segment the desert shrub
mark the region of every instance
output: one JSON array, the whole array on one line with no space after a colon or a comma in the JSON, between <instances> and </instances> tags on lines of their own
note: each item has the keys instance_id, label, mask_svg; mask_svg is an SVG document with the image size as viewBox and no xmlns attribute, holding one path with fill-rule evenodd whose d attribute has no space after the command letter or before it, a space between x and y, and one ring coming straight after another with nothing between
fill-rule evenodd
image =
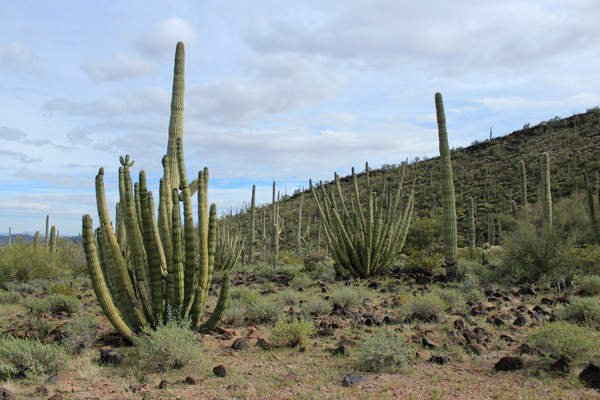
<instances>
[{"instance_id":1,"label":"desert shrub","mask_svg":"<svg viewBox=\"0 0 600 400\"><path fill-rule=\"evenodd\" d=\"M2 284L2 286L5 290L28 294L41 293L48 290L48 280L44 278L37 278L27 282L13 281L9 281Z\"/></svg>"},{"instance_id":2,"label":"desert shrub","mask_svg":"<svg viewBox=\"0 0 600 400\"><path fill-rule=\"evenodd\" d=\"M581 248L571 247L565 249L559 256L558 262L562 264L568 265L571 270L580 275L600 275L600 245L589 245Z\"/></svg>"},{"instance_id":3,"label":"desert shrub","mask_svg":"<svg viewBox=\"0 0 600 400\"><path fill-rule=\"evenodd\" d=\"M245 304L244 304L238 300L230 300L224 312L223 317L224 323L233 326L238 326L243 324L247 309Z\"/></svg>"},{"instance_id":4,"label":"desert shrub","mask_svg":"<svg viewBox=\"0 0 600 400\"><path fill-rule=\"evenodd\" d=\"M16 304L20 302L23 298L21 294L17 292L13 291L7 291L0 289L0 303L5 304Z\"/></svg>"},{"instance_id":5,"label":"desert shrub","mask_svg":"<svg viewBox=\"0 0 600 400\"><path fill-rule=\"evenodd\" d=\"M232 300L238 300L242 304L249 304L255 302L261 298L260 293L255 290L249 288L244 286L238 286L231 289L230 288L229 297Z\"/></svg>"},{"instance_id":6,"label":"desert shrub","mask_svg":"<svg viewBox=\"0 0 600 400\"><path fill-rule=\"evenodd\" d=\"M556 311L556 317L560 320L568 321L576 323L600 323L600 297L592 297L584 298L576 297L570 300L572 301L563 308Z\"/></svg>"},{"instance_id":7,"label":"desert shrub","mask_svg":"<svg viewBox=\"0 0 600 400\"><path fill-rule=\"evenodd\" d=\"M446 308L446 305L442 299L435 293L430 292L421 296L417 296L410 300L406 305L405 312L409 318L413 319L416 318L424 320L429 320L435 317L440 317L444 312Z\"/></svg>"},{"instance_id":8,"label":"desert shrub","mask_svg":"<svg viewBox=\"0 0 600 400\"><path fill-rule=\"evenodd\" d=\"M465 301L463 296L461 292L457 289L445 288L437 288L432 292L436 295L442 300L445 305L445 310L457 310L465 305Z\"/></svg>"},{"instance_id":9,"label":"desert shrub","mask_svg":"<svg viewBox=\"0 0 600 400\"><path fill-rule=\"evenodd\" d=\"M278 304L260 297L259 300L251 304L247 307L246 320L248 323L255 324L271 324L279 320L283 313L283 308Z\"/></svg>"},{"instance_id":10,"label":"desert shrub","mask_svg":"<svg viewBox=\"0 0 600 400\"><path fill-rule=\"evenodd\" d=\"M310 273L310 275L313 281L321 280L326 283L330 283L334 281L336 277L336 271L334 267L330 264L318 263Z\"/></svg>"},{"instance_id":11,"label":"desert shrub","mask_svg":"<svg viewBox=\"0 0 600 400\"><path fill-rule=\"evenodd\" d=\"M294 318L290 321L280 318L271 332L269 339L272 344L279 347L295 347L304 344L315 331L316 330L313 322L308 320Z\"/></svg>"},{"instance_id":12,"label":"desert shrub","mask_svg":"<svg viewBox=\"0 0 600 400\"><path fill-rule=\"evenodd\" d=\"M331 261L329 255L324 251L320 251L316 252L312 252L305 255L303 261L303 266L302 271L311 273L315 271L317 267Z\"/></svg>"},{"instance_id":13,"label":"desert shrub","mask_svg":"<svg viewBox=\"0 0 600 400\"><path fill-rule=\"evenodd\" d=\"M300 271L300 267L297 265L286 264L279 266L277 269L278 272L280 277L290 280L294 278L298 273Z\"/></svg>"},{"instance_id":14,"label":"desert shrub","mask_svg":"<svg viewBox=\"0 0 600 400\"><path fill-rule=\"evenodd\" d=\"M424 250L415 250L410 252L404 261L404 265L403 270L410 272L432 272L441 265L442 261L441 256L437 255L430 255Z\"/></svg>"},{"instance_id":15,"label":"desert shrub","mask_svg":"<svg viewBox=\"0 0 600 400\"><path fill-rule=\"evenodd\" d=\"M407 253L411 253L414 251L430 251L437 252L437 250L441 249L441 219L435 219L429 216L425 217L413 217L411 221L410 230L410 234L407 236L404 248Z\"/></svg>"},{"instance_id":16,"label":"desert shrub","mask_svg":"<svg viewBox=\"0 0 600 400\"><path fill-rule=\"evenodd\" d=\"M316 299L311 301L303 303L301 306L301 313L304 317L315 316L327 315L331 312L332 308L330 303L322 299Z\"/></svg>"},{"instance_id":17,"label":"desert shrub","mask_svg":"<svg viewBox=\"0 0 600 400\"><path fill-rule=\"evenodd\" d=\"M51 315L58 315L62 312L69 314L78 313L81 307L81 303L77 298L60 294L54 294L42 299L39 299L32 297L25 298L22 302L23 306L30 309L33 314L38 316L44 313Z\"/></svg>"},{"instance_id":18,"label":"desert shrub","mask_svg":"<svg viewBox=\"0 0 600 400\"><path fill-rule=\"evenodd\" d=\"M63 347L70 353L80 353L85 350L91 349L95 342L98 332L98 326L91 318L79 316L74 318L65 326L62 341Z\"/></svg>"},{"instance_id":19,"label":"desert shrub","mask_svg":"<svg viewBox=\"0 0 600 400\"><path fill-rule=\"evenodd\" d=\"M359 306L362 301L362 297L356 288L352 287L345 287L335 291L331 293L329 300L332 304L339 304L343 308L354 308Z\"/></svg>"},{"instance_id":20,"label":"desert shrub","mask_svg":"<svg viewBox=\"0 0 600 400\"><path fill-rule=\"evenodd\" d=\"M77 289L76 288L62 283L57 283L59 284L50 284L49 290L49 294L61 294L67 296L76 297L77 293Z\"/></svg>"},{"instance_id":21,"label":"desert shrub","mask_svg":"<svg viewBox=\"0 0 600 400\"><path fill-rule=\"evenodd\" d=\"M51 253L41 247L37 248L31 245L25 245L6 247L0 249L0 284L4 284L11 281L27 282L33 279L57 277L62 274L65 266L61 266L61 260L58 253Z\"/></svg>"},{"instance_id":22,"label":"desert shrub","mask_svg":"<svg viewBox=\"0 0 600 400\"><path fill-rule=\"evenodd\" d=\"M471 289L464 293L463 292L463 297L465 301L465 303L469 303L478 304L484 301L485 300L485 296L483 292L482 292L478 289Z\"/></svg>"},{"instance_id":23,"label":"desert shrub","mask_svg":"<svg viewBox=\"0 0 600 400\"><path fill-rule=\"evenodd\" d=\"M301 289L299 288L305 289L309 287L315 283L313 279L311 278L309 274L305 273L299 273L290 281L289 285L294 288L297 289Z\"/></svg>"},{"instance_id":24,"label":"desert shrub","mask_svg":"<svg viewBox=\"0 0 600 400\"><path fill-rule=\"evenodd\" d=\"M276 269L269 265L264 265L260 267L255 271L255 272L260 281L272 281L276 279L278 275L278 273Z\"/></svg>"},{"instance_id":25,"label":"desert shrub","mask_svg":"<svg viewBox=\"0 0 600 400\"><path fill-rule=\"evenodd\" d=\"M589 276L583 277L579 286L579 291L581 295L586 296L596 296L600 295L600 276L594 275L596 276Z\"/></svg>"},{"instance_id":26,"label":"desert shrub","mask_svg":"<svg viewBox=\"0 0 600 400\"><path fill-rule=\"evenodd\" d=\"M43 374L49 374L61 371L66 367L67 361L66 355L63 349L57 345L49 345L43 344L37 340L22 339L8 337L0 339L0 359L4 365L2 368L4 374L16 374L17 377L36 378Z\"/></svg>"},{"instance_id":27,"label":"desert shrub","mask_svg":"<svg viewBox=\"0 0 600 400\"><path fill-rule=\"evenodd\" d=\"M544 353L549 356L546 360L549 364L562 357L570 362L574 365L582 365L594 360L598 357L600 348L600 338L598 333L589 328L576 325L568 322L560 321L549 323L539 329L528 337L527 341Z\"/></svg>"},{"instance_id":28,"label":"desert shrub","mask_svg":"<svg viewBox=\"0 0 600 400\"><path fill-rule=\"evenodd\" d=\"M280 298L285 305L292 305L297 304L300 297L300 295L298 291L291 289L287 288L280 292L279 295Z\"/></svg>"},{"instance_id":29,"label":"desert shrub","mask_svg":"<svg viewBox=\"0 0 600 400\"><path fill-rule=\"evenodd\" d=\"M19 371L13 366L9 364L5 364L1 362L0 363L0 381L4 381L11 380L15 378L19 375Z\"/></svg>"},{"instance_id":30,"label":"desert shrub","mask_svg":"<svg viewBox=\"0 0 600 400\"><path fill-rule=\"evenodd\" d=\"M358 368L363 371L368 372L376 372L387 371L407 362L411 359L412 352L408 342L393 332L388 330L383 330L367 337L358 349Z\"/></svg>"},{"instance_id":31,"label":"desert shrub","mask_svg":"<svg viewBox=\"0 0 600 400\"><path fill-rule=\"evenodd\" d=\"M144 332L134 338L134 343L138 349L138 362L142 368L157 368L158 370L179 369L184 367L194 360L201 356L201 345L193 331L187 326L168 321L167 325L161 325L155 330L148 328L143 331Z\"/></svg>"},{"instance_id":32,"label":"desert shrub","mask_svg":"<svg viewBox=\"0 0 600 400\"><path fill-rule=\"evenodd\" d=\"M258 290L260 294L273 293L277 291L279 287L276 282L272 281L266 281L261 283L257 289Z\"/></svg>"}]
</instances>

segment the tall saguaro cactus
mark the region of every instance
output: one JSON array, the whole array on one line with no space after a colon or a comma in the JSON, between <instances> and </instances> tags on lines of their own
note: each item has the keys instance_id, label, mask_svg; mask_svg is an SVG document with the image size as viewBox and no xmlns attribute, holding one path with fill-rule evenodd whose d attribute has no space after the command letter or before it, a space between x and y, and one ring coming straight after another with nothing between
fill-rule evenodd
<instances>
[{"instance_id":1,"label":"tall saguaro cactus","mask_svg":"<svg viewBox=\"0 0 600 400\"><path fill-rule=\"evenodd\" d=\"M167 150L167 155L169 162L169 167L170 181L173 188L179 188L179 182L180 180L177 156L177 139L183 137L183 115L184 107L185 79L184 75L185 71L185 50L183 42L178 42L176 47L174 73L172 92L171 109Z\"/></svg>"},{"instance_id":2,"label":"tall saguaro cactus","mask_svg":"<svg viewBox=\"0 0 600 400\"><path fill-rule=\"evenodd\" d=\"M250 215L250 222L248 249L248 262L251 266L254 262L254 253L256 242L256 208L255 204L256 192L256 185L253 185L252 192L251 206Z\"/></svg>"},{"instance_id":3,"label":"tall saguaro cactus","mask_svg":"<svg viewBox=\"0 0 600 400\"><path fill-rule=\"evenodd\" d=\"M468 202L468 238L469 246L470 250L475 250L476 236L475 226L474 209L474 201L473 197L469 197Z\"/></svg>"},{"instance_id":4,"label":"tall saguaro cactus","mask_svg":"<svg viewBox=\"0 0 600 400\"><path fill-rule=\"evenodd\" d=\"M549 155L547 152L543 152L541 160L541 195L542 205L544 224L547 226L552 226L553 223L552 218L552 201L551 196L550 173L550 166Z\"/></svg>"},{"instance_id":5,"label":"tall saguaro cactus","mask_svg":"<svg viewBox=\"0 0 600 400\"><path fill-rule=\"evenodd\" d=\"M520 160L519 165L520 176L521 182L521 207L525 210L527 207L527 184L526 173L525 164L523 160Z\"/></svg>"},{"instance_id":6,"label":"tall saguaro cactus","mask_svg":"<svg viewBox=\"0 0 600 400\"><path fill-rule=\"evenodd\" d=\"M443 101L441 93L435 93L435 101L438 129L440 158L441 162L441 173L442 207L443 216L442 220L445 260L448 280L457 278L457 227L455 203L455 194L452 174L452 170L446 125L446 121Z\"/></svg>"},{"instance_id":7,"label":"tall saguaro cactus","mask_svg":"<svg viewBox=\"0 0 600 400\"><path fill-rule=\"evenodd\" d=\"M169 128L169 153L171 144L175 142L175 152L163 159L164 175L160 182L158 219L155 214L154 196L147 188L145 172L140 170L139 182L132 184L130 168L134 165L128 155L120 159L122 166L119 170L119 213L125 238L124 244L120 244L110 221L104 188L104 169L101 168L96 178L96 195L100 227L96 230L97 244L94 238L91 218L88 214L83 217L83 236L86 257L94 289L107 318L120 333L130 340L146 326L155 326L167 320L168 316L174 313L190 320L192 328L204 331L212 330L220 320L227 303L229 283L228 273L224 274L219 300L210 318L203 325L199 322L205 306L215 261L217 216L215 204L208 206L208 169L199 172L193 190L187 180L183 151L182 130ZM182 57L183 46L180 42L177 47L174 86L182 86L174 91L174 97L181 96L172 111L183 112L183 78ZM198 201L198 229L194 226L192 206L192 191L197 191ZM172 167L177 169L178 184L172 183ZM180 122L175 124L173 115L170 124L182 126ZM182 225L180 202L183 206L183 221Z\"/></svg>"}]
</instances>

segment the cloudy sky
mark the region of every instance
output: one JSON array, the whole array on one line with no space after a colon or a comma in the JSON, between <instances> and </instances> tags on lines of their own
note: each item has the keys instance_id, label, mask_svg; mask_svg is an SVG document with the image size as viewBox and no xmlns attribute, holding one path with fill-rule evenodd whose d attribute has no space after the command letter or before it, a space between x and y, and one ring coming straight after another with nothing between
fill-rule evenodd
<instances>
[{"instance_id":1,"label":"cloudy sky","mask_svg":"<svg viewBox=\"0 0 600 400\"><path fill-rule=\"evenodd\" d=\"M346 175L352 166L362 169L366 160L374 167L437 154L434 95L439 90L444 96L451 147L465 146L488 137L491 126L495 137L556 116L566 117L600 105L600 3L596 0L491 1L317 0L294 1L244 0L202 1L191 0L149 1L22 0L2 3L0 21L0 232L44 232L46 214L63 236L80 233L82 214L90 213L97 220L93 186L98 167L105 167L110 209L114 207L119 155L128 154L137 161L133 171L146 170L151 188L157 192L161 158L166 149L175 42L186 43L186 90L184 145L189 176L205 165L211 169L210 198L222 210L250 200L252 184L257 184L258 202L270 203L272 181L289 194L313 180L331 180L334 170Z\"/></svg>"}]
</instances>

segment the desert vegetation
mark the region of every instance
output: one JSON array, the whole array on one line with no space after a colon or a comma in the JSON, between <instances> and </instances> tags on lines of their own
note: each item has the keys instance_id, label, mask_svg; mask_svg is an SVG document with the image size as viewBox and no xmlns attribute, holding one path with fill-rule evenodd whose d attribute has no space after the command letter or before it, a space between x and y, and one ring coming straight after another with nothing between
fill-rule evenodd
<instances>
[{"instance_id":1,"label":"desert vegetation","mask_svg":"<svg viewBox=\"0 0 600 400\"><path fill-rule=\"evenodd\" d=\"M176 50L169 138L156 209L142 169L136 184L131 177L134 161L122 155L119 171L120 195L115 222L109 219L103 185L103 168L96 178L98 222L95 230L91 215L82 217L82 243L62 238L47 224L44 244L38 232L31 244L18 240L0 248L0 387L20 398L128 399L257 398L333 399L456 398L499 399L526 398L576 399L597 398L600 378L600 229L598 224L600 149L600 109L563 119L556 118L500 138L475 143L464 149L450 149L452 134L446 130L442 95L435 94L441 157L427 160L410 160L341 177L336 174L332 182L310 183L310 189L282 197L273 183L273 203L256 207L254 188L249 196L249 206L218 218L216 207L208 205L208 169L202 170L189 181L184 162L183 129L184 47L180 42Z\"/></svg>"}]
</instances>

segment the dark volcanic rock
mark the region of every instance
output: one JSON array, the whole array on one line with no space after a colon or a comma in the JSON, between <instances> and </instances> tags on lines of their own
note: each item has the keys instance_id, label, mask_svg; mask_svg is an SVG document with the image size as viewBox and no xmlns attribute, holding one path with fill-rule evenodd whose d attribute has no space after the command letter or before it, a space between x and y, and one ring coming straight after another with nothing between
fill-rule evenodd
<instances>
[{"instance_id":1,"label":"dark volcanic rock","mask_svg":"<svg viewBox=\"0 0 600 400\"><path fill-rule=\"evenodd\" d=\"M224 377L228 374L229 370L229 368L228 366L224 364L221 364L213 368L213 372L216 376L220 377Z\"/></svg>"},{"instance_id":2,"label":"dark volcanic rock","mask_svg":"<svg viewBox=\"0 0 600 400\"><path fill-rule=\"evenodd\" d=\"M495 365L495 369L499 371L514 371L519 370L524 366L520 358L512 356L505 356L500 359Z\"/></svg>"},{"instance_id":3,"label":"dark volcanic rock","mask_svg":"<svg viewBox=\"0 0 600 400\"><path fill-rule=\"evenodd\" d=\"M238 338L232 343L231 348L236 351L241 351L246 349L249 348L249 344L242 338Z\"/></svg>"},{"instance_id":4,"label":"dark volcanic rock","mask_svg":"<svg viewBox=\"0 0 600 400\"><path fill-rule=\"evenodd\" d=\"M360 375L352 373L345 376L342 382L342 386L347 387L349 387L359 385L367 381L368 379L367 377Z\"/></svg>"},{"instance_id":5,"label":"dark volcanic rock","mask_svg":"<svg viewBox=\"0 0 600 400\"><path fill-rule=\"evenodd\" d=\"M5 388L0 388L0 400L16 400L16 398L13 394L12 392Z\"/></svg>"},{"instance_id":6,"label":"dark volcanic rock","mask_svg":"<svg viewBox=\"0 0 600 400\"><path fill-rule=\"evenodd\" d=\"M107 364L114 364L119 365L122 361L122 357L121 353L116 350L110 349L101 349L100 359L102 363Z\"/></svg>"},{"instance_id":7,"label":"dark volcanic rock","mask_svg":"<svg viewBox=\"0 0 600 400\"><path fill-rule=\"evenodd\" d=\"M591 363L579 374L579 380L585 383L589 387L600 391L600 367L596 364Z\"/></svg>"},{"instance_id":8,"label":"dark volcanic rock","mask_svg":"<svg viewBox=\"0 0 600 400\"><path fill-rule=\"evenodd\" d=\"M437 355L432 355L428 362L431 363L442 365L447 363L449 362L449 358L445 356Z\"/></svg>"}]
</instances>

